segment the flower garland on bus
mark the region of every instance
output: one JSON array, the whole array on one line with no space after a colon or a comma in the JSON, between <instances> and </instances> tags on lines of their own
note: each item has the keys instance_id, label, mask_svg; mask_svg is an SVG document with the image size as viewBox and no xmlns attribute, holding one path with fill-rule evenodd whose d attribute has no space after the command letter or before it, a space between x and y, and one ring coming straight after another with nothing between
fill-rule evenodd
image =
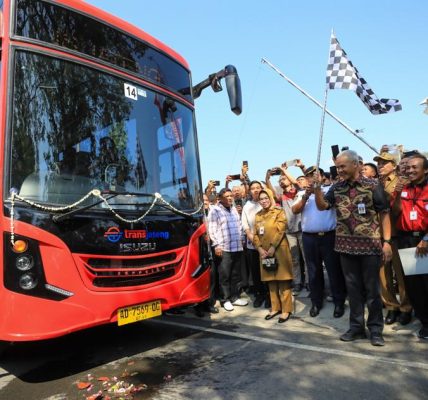
<instances>
[{"instance_id":1,"label":"flower garland on bus","mask_svg":"<svg viewBox=\"0 0 428 400\"><path fill-rule=\"evenodd\" d=\"M204 206L202 202L198 209L191 213L184 212L176 208L163 198L161 194L157 192L152 194L153 200L149 208L139 217L135 219L127 219L118 214L110 205L99 189L93 189L76 202L66 206L60 207L48 207L37 203L20 196L13 191L10 198L11 202L10 218L11 222L10 228L11 234L11 242L12 246L15 244L14 216L15 198L43 211L54 212L63 212L71 210L79 205L92 196L93 196L103 201L107 208L115 217L123 222L131 224L139 222L147 216L156 204L158 202L162 203L175 213L185 216L192 216L200 212Z\"/></svg>"}]
</instances>

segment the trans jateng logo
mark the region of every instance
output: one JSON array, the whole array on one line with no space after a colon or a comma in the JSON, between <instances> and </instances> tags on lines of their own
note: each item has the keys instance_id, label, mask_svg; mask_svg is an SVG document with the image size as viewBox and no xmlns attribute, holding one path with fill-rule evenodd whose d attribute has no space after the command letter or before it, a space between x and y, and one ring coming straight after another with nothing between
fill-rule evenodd
<instances>
[{"instance_id":1,"label":"trans jateng logo","mask_svg":"<svg viewBox=\"0 0 428 400\"><path fill-rule=\"evenodd\" d=\"M128 230L126 229L122 231L116 227L111 227L104 233L104 237L109 241L113 243L116 243L122 240L122 238L127 239L143 239L147 240L154 239L169 239L170 235L168 231L160 231L138 230Z\"/></svg>"}]
</instances>

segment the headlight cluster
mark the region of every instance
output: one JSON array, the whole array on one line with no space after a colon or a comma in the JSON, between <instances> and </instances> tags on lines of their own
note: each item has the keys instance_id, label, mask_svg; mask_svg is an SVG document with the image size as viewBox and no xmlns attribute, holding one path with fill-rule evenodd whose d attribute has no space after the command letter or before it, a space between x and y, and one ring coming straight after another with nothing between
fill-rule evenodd
<instances>
[{"instance_id":1,"label":"headlight cluster","mask_svg":"<svg viewBox=\"0 0 428 400\"><path fill-rule=\"evenodd\" d=\"M3 280L5 288L11 291L25 295L43 298L58 301L63 300L73 295L74 293L47 283L38 241L27 237L15 235L15 241L13 247L11 244L10 233L4 232L3 241Z\"/></svg>"},{"instance_id":2,"label":"headlight cluster","mask_svg":"<svg viewBox=\"0 0 428 400\"><path fill-rule=\"evenodd\" d=\"M37 285L37 278L35 274L31 272L31 269L34 268L34 259L32 255L27 252L28 248L28 243L24 240L17 240L12 248L13 252L21 255L18 256L15 261L15 265L18 270L26 273L19 277L18 283L21 289L26 290L30 290L34 289Z\"/></svg>"}]
</instances>

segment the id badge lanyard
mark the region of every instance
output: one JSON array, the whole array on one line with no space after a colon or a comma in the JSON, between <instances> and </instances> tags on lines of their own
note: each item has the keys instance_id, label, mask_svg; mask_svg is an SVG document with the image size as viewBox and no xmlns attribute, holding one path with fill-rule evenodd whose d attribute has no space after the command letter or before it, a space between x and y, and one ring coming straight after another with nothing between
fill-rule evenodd
<instances>
[{"instance_id":1,"label":"id badge lanyard","mask_svg":"<svg viewBox=\"0 0 428 400\"><path fill-rule=\"evenodd\" d=\"M411 198L412 202L412 210L410 210L409 216L409 220L412 221L416 221L418 218L418 214L416 208L416 203L419 198L417 191L417 188L415 187L413 192L414 196Z\"/></svg>"}]
</instances>

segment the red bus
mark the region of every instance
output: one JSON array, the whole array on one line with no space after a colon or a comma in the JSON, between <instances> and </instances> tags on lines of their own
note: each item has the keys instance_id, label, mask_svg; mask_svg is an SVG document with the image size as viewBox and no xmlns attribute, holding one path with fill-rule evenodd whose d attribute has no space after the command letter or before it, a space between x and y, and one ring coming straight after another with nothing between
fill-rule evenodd
<instances>
[{"instance_id":1,"label":"red bus","mask_svg":"<svg viewBox=\"0 0 428 400\"><path fill-rule=\"evenodd\" d=\"M139 29L80 0L1 0L1 101L0 139L2 211L0 218L2 246L0 292L0 341L21 341L47 339L101 324L116 322L120 325L156 316L171 308L201 302L209 296L209 265L206 260L201 182L194 109L194 100L206 86L221 91L220 79L225 78L232 110L238 115L242 110L239 78L234 67L228 66L192 88L190 71L186 62L179 54Z\"/></svg>"}]
</instances>

